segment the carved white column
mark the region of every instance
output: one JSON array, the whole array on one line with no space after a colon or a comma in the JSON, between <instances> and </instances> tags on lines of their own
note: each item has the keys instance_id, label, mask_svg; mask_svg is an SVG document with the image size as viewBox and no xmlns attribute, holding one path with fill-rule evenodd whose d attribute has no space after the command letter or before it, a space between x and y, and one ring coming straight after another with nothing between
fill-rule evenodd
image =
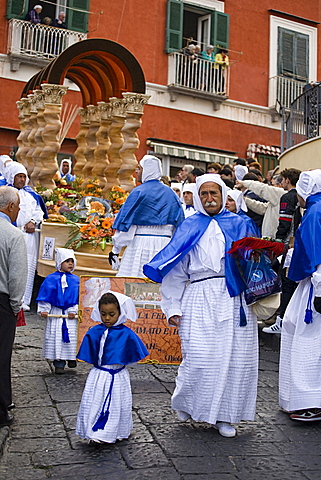
<instances>
[{"instance_id":1,"label":"carved white column","mask_svg":"<svg viewBox=\"0 0 321 480\"><path fill-rule=\"evenodd\" d=\"M19 110L19 118L20 132L17 138L18 148L16 155L17 159L21 163L27 168L28 165L26 157L27 153L29 150L28 136L30 132L30 103L29 99L25 98L21 98L21 100L17 102L17 106Z\"/></svg>"},{"instance_id":2,"label":"carved white column","mask_svg":"<svg viewBox=\"0 0 321 480\"><path fill-rule=\"evenodd\" d=\"M86 135L89 128L89 124L88 113L86 108L79 108L78 112L80 116L80 128L78 133L76 137L77 148L75 152L74 151L75 165L73 171L76 176L82 176L82 171L84 167L86 162L86 158L84 154L85 149L87 144L86 139Z\"/></svg>"},{"instance_id":3,"label":"carved white column","mask_svg":"<svg viewBox=\"0 0 321 480\"><path fill-rule=\"evenodd\" d=\"M118 172L119 183L122 188L129 192L134 188L135 184L133 174L137 166L137 162L135 154L139 146L139 139L136 132L140 127L142 122L141 119L144 107L148 102L150 96L142 94L126 92L122 94L125 100L126 120L122 132L124 143L119 152L122 160L122 164Z\"/></svg>"},{"instance_id":4,"label":"carved white column","mask_svg":"<svg viewBox=\"0 0 321 480\"><path fill-rule=\"evenodd\" d=\"M44 147L40 155L41 160L44 167L42 169L39 173L38 179L42 186L49 188L54 188L55 184L53 178L58 169L57 157L60 147L59 138L59 134L61 127L60 116L62 104L62 96L66 94L68 87L60 85L50 84L42 84L41 88L44 94L44 102L45 108L43 113L46 124L42 131L42 138L44 143Z\"/></svg>"},{"instance_id":5,"label":"carved white column","mask_svg":"<svg viewBox=\"0 0 321 480\"><path fill-rule=\"evenodd\" d=\"M124 99L120 99L113 97L109 99L112 107L111 123L109 131L110 142L111 142L108 154L109 163L106 168L104 173L107 180L103 193L104 197L108 195L112 187L120 184L117 173L121 166L122 160L119 152L122 147L124 142L122 133L122 129L125 123L126 118L125 109L125 103Z\"/></svg>"},{"instance_id":6,"label":"carved white column","mask_svg":"<svg viewBox=\"0 0 321 480\"><path fill-rule=\"evenodd\" d=\"M39 174L42 170L44 166L42 162L43 159L40 156L42 152L45 145L43 140L42 135L43 130L46 125L44 114L45 107L44 100L45 100L43 91L39 90L34 90L34 97L35 107L37 111L37 130L34 136L35 146L33 151L32 156L34 167L31 177L31 181L32 185L36 186L39 182Z\"/></svg>"},{"instance_id":7,"label":"carved white column","mask_svg":"<svg viewBox=\"0 0 321 480\"><path fill-rule=\"evenodd\" d=\"M98 107L93 105L87 105L87 111L89 122L89 127L86 134L86 147L84 151L84 154L86 158L86 162L82 170L82 176L84 179L82 186L84 187L87 185L88 181L92 180L93 176L92 171L95 165L95 151L97 147L97 141L96 134L99 128L100 124L100 117Z\"/></svg>"},{"instance_id":8,"label":"carved white column","mask_svg":"<svg viewBox=\"0 0 321 480\"><path fill-rule=\"evenodd\" d=\"M104 173L106 168L109 164L108 153L111 143L109 136L109 132L112 119L112 106L110 103L102 102L98 102L98 109L100 116L100 124L99 128L96 133L97 146L94 153L95 162L92 171L92 176L97 178L99 181L99 187L104 188L107 180Z\"/></svg>"}]
</instances>

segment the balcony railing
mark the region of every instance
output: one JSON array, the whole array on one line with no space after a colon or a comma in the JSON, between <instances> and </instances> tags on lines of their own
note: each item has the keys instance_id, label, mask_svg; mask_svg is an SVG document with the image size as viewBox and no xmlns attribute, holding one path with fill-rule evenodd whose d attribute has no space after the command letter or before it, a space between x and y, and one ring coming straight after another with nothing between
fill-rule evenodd
<instances>
[{"instance_id":1,"label":"balcony railing","mask_svg":"<svg viewBox=\"0 0 321 480\"><path fill-rule=\"evenodd\" d=\"M271 78L270 77L269 86L269 106L273 108L277 105L278 101L286 110L290 108L291 104L303 91L304 85L308 82L305 80L299 81L299 80L282 76L276 76Z\"/></svg>"},{"instance_id":2,"label":"balcony railing","mask_svg":"<svg viewBox=\"0 0 321 480\"><path fill-rule=\"evenodd\" d=\"M199 58L195 60L191 60L190 57L179 52L175 52L169 55L169 70L168 85L188 89L192 92L203 92L208 94L217 95L224 97L228 97L229 93L229 83L230 79L229 72L229 67L224 67L220 64Z\"/></svg>"},{"instance_id":3,"label":"balcony railing","mask_svg":"<svg viewBox=\"0 0 321 480\"><path fill-rule=\"evenodd\" d=\"M52 59L58 55L69 46L79 41L87 38L86 34L60 28L39 24L35 25L23 20L11 19L9 22L9 32L8 53L15 56L26 56L41 59Z\"/></svg>"},{"instance_id":4,"label":"balcony railing","mask_svg":"<svg viewBox=\"0 0 321 480\"><path fill-rule=\"evenodd\" d=\"M321 116L321 86L319 83L306 87L304 92L293 101L290 107L289 114L286 121L286 148L289 148L306 140L320 136Z\"/></svg>"}]
</instances>

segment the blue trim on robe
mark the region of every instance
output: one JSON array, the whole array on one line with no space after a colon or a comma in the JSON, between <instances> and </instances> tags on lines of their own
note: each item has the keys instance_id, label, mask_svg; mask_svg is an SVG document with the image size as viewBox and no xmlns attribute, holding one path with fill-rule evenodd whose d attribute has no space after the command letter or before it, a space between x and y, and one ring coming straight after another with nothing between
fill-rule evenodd
<instances>
[{"instance_id":1,"label":"blue trim on robe","mask_svg":"<svg viewBox=\"0 0 321 480\"><path fill-rule=\"evenodd\" d=\"M44 214L44 218L47 219L49 218L47 208L43 199L41 196L42 195L37 194L30 186L24 186L22 189L26 191L31 194L41 208ZM14 185L10 185L8 186L12 186Z\"/></svg>"},{"instance_id":2,"label":"blue trim on robe","mask_svg":"<svg viewBox=\"0 0 321 480\"><path fill-rule=\"evenodd\" d=\"M251 236L261 238L261 233L259 228L253 220L254 219L250 218L242 209L238 212L238 214L248 225L249 230L251 233L247 236Z\"/></svg>"},{"instance_id":3,"label":"blue trim on robe","mask_svg":"<svg viewBox=\"0 0 321 480\"><path fill-rule=\"evenodd\" d=\"M317 193L307 198L306 205L306 211L302 218L301 226L296 231L294 243L294 250L289 268L288 277L294 281L300 281L305 278L310 276L315 272L318 265L321 264L321 250L320 246L321 230L321 193Z\"/></svg>"},{"instance_id":4,"label":"blue trim on robe","mask_svg":"<svg viewBox=\"0 0 321 480\"><path fill-rule=\"evenodd\" d=\"M176 227L181 224L184 219L184 213L179 199L172 189L157 180L149 180L132 190L126 201L117 215L113 228L124 232L128 231L131 225L149 226L154 225L163 225L170 224Z\"/></svg>"},{"instance_id":5,"label":"blue trim on robe","mask_svg":"<svg viewBox=\"0 0 321 480\"><path fill-rule=\"evenodd\" d=\"M101 365L108 365L117 364L126 365L137 362L146 357L149 353L141 339L129 328L122 324L121 325L110 327L104 347L102 356ZM82 341L79 351L76 358L98 367L98 363L101 338L107 327L102 323L89 329Z\"/></svg>"},{"instance_id":6,"label":"blue trim on robe","mask_svg":"<svg viewBox=\"0 0 321 480\"><path fill-rule=\"evenodd\" d=\"M7 183L5 178L0 174L0 186L5 186Z\"/></svg>"},{"instance_id":7,"label":"blue trim on robe","mask_svg":"<svg viewBox=\"0 0 321 480\"><path fill-rule=\"evenodd\" d=\"M71 182L75 181L76 177L76 176L69 173L67 174L62 177L60 177L68 183L72 183Z\"/></svg>"},{"instance_id":8,"label":"blue trim on robe","mask_svg":"<svg viewBox=\"0 0 321 480\"><path fill-rule=\"evenodd\" d=\"M161 283L165 275L172 270L198 242L214 217L221 229L225 239L225 253L231 248L233 242L251 235L248 228L248 224L238 215L230 212L225 209L221 212L213 217L205 215L199 212L189 217L179 226L169 244L162 249L148 264L144 265L143 269L144 275L156 282ZM231 297L237 296L247 288L241 277L237 265L234 259L231 255L225 254L225 272L227 288Z\"/></svg>"},{"instance_id":9,"label":"blue trim on robe","mask_svg":"<svg viewBox=\"0 0 321 480\"><path fill-rule=\"evenodd\" d=\"M71 273L65 273L68 285L63 292L61 284L61 278L64 272L60 272L56 271L46 277L40 287L39 293L37 297L36 302L40 302L41 301L50 303L50 304L63 310L64 311L69 308L77 304L78 304L79 292L79 277Z\"/></svg>"}]
</instances>

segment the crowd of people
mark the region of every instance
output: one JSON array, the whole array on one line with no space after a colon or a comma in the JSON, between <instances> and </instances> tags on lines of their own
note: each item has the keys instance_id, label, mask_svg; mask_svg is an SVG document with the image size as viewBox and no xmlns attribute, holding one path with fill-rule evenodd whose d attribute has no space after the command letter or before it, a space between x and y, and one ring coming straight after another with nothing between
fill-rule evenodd
<instances>
[{"instance_id":1,"label":"crowd of people","mask_svg":"<svg viewBox=\"0 0 321 480\"><path fill-rule=\"evenodd\" d=\"M247 304L245 295L247 286L238 261L229 252L235 242L247 238L272 240L273 245L282 245L283 254L274 261L282 284L281 301L269 323L263 330L268 334L281 333L279 404L295 421L321 421L320 339L321 335L321 251L317 243L321 222L321 169L303 172L292 167L277 173L270 171L264 179L260 164L253 159L236 158L233 165L208 164L207 171L186 163L173 181L163 176L160 160L152 155L145 155L137 167L136 174L140 185L133 189L117 216L114 225L113 249L109 255L109 263L119 276L144 277L161 284L161 306L169 325L179 329L183 359L179 367L171 404L180 421L194 420L211 424L223 437L235 437L237 424L243 420L254 420L258 377L258 321L251 304ZM124 325L127 319L135 321L138 315L133 300L125 295L107 290L94 305L91 317L98 324L87 332L78 351L76 346L79 279L73 272L76 266L76 256L71 249L57 248L56 253L56 272L44 279L37 297L38 313L47 320L42 355L53 362L55 374L63 375L66 368L76 368L78 359L93 365L86 382L78 415L76 433L81 437L95 443L111 443L129 437L132 427L132 405L129 375L126 366L148 356L145 346L136 334ZM3 156L0 160L1 174L8 185L0 186L0 260L3 267L0 273L0 376L5 389L0 389L0 426L12 424L10 410L12 403L10 372L11 354L17 315L23 305L30 306L30 279L34 274L28 235L33 235L46 213L39 198L27 184L28 176L23 166ZM68 161L61 173L69 175ZM120 250L126 246L125 254L120 258ZM18 279L16 265L20 264Z\"/></svg>"}]
</instances>

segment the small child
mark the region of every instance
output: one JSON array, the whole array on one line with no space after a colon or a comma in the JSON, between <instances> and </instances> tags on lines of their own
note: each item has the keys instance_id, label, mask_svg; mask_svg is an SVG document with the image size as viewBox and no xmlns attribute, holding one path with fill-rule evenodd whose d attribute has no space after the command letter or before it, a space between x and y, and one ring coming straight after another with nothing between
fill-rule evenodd
<instances>
[{"instance_id":1,"label":"small child","mask_svg":"<svg viewBox=\"0 0 321 480\"><path fill-rule=\"evenodd\" d=\"M47 276L40 288L38 296L36 300L38 303L38 313L42 317L47 319L47 323L45 333L42 354L46 359L53 360L56 374L63 374L67 360L69 369L77 367L76 358L77 342L78 320L76 316L78 312L79 281L79 277L72 274L76 266L76 261L74 251L70 249L62 248L56 248L56 265L57 271ZM58 316L48 318L48 314L54 314ZM67 314L69 318L62 318L61 315Z\"/></svg>"},{"instance_id":2,"label":"small child","mask_svg":"<svg viewBox=\"0 0 321 480\"><path fill-rule=\"evenodd\" d=\"M129 373L125 366L138 361L146 357L148 352L140 338L130 329L123 324L128 319L136 322L137 314L133 300L125 295L110 291L102 295L93 308L91 317L95 322L103 322L89 329L84 338L77 356L78 359L94 365L87 378L77 419L76 434L83 438L99 443L113 443L117 440L125 439L129 437L133 425L132 418L132 399Z\"/></svg>"}]
</instances>

